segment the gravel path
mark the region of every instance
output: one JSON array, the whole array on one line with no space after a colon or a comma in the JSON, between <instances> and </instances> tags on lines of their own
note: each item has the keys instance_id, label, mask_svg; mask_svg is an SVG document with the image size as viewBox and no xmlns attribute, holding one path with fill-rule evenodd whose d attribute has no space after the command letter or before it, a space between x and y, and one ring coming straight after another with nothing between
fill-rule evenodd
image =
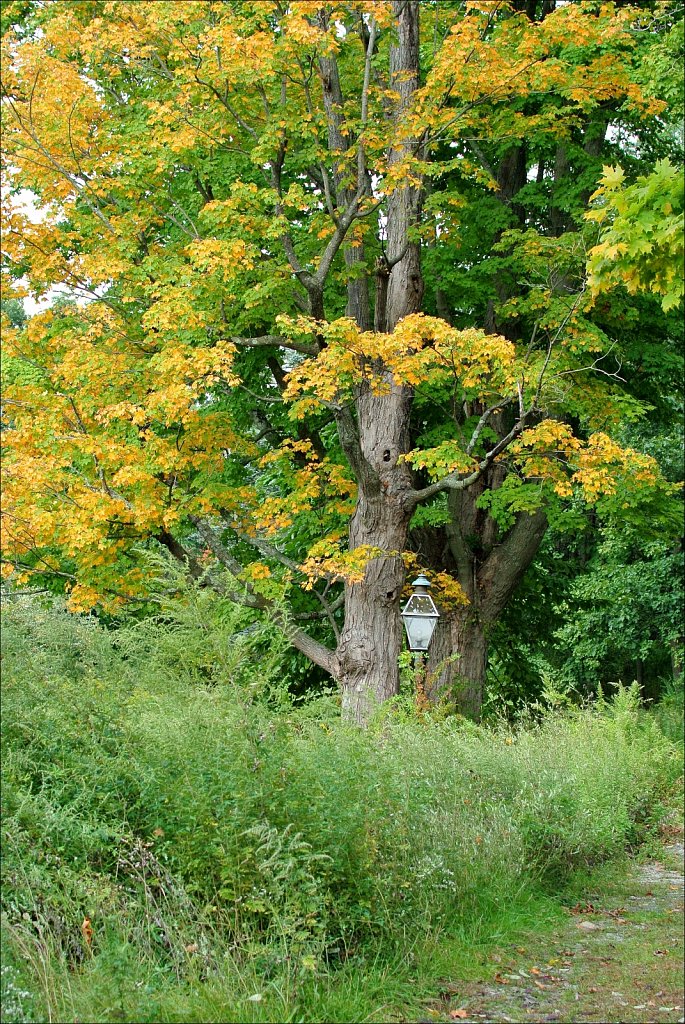
<instances>
[{"instance_id":1,"label":"gravel path","mask_svg":"<svg viewBox=\"0 0 685 1024\"><path fill-rule=\"evenodd\" d=\"M550 936L527 936L519 947L505 949L490 957L482 981L473 983L446 982L440 998L427 1006L422 1021L511 1022L557 1022L563 1024L614 1022L622 1023L684 1022L682 978L683 942L683 843L670 837L659 860L634 865L629 876L601 893L588 895L587 901L570 908L568 920Z\"/></svg>"}]
</instances>

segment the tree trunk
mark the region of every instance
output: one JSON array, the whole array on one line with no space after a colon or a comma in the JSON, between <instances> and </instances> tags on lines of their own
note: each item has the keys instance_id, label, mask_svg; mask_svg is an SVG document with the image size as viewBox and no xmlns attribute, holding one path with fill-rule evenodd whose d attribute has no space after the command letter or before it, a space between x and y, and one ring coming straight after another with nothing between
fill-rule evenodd
<instances>
[{"instance_id":1,"label":"tree trunk","mask_svg":"<svg viewBox=\"0 0 685 1024\"><path fill-rule=\"evenodd\" d=\"M570 160L568 150L564 143L558 143L556 150L554 168L554 182L549 220L551 233L555 236L559 236L572 228L572 222L567 211L562 206L560 196L570 171Z\"/></svg>"},{"instance_id":2,"label":"tree trunk","mask_svg":"<svg viewBox=\"0 0 685 1024\"><path fill-rule=\"evenodd\" d=\"M360 474L357 505L350 524L349 551L368 545L383 552L367 563L361 583L347 584L345 595L345 621L337 651L338 669L337 676L342 687L343 716L364 725L376 705L399 691L398 658L402 641L400 602L405 573L401 553L405 548L411 511L406 507L405 497L412 485L410 469L397 458L408 450L411 392L388 381L389 394L376 395L366 386L358 396L357 405L360 455L364 469Z\"/></svg>"},{"instance_id":3,"label":"tree trunk","mask_svg":"<svg viewBox=\"0 0 685 1024\"><path fill-rule=\"evenodd\" d=\"M476 501L484 486L497 487L498 479L493 478L488 481L481 481L469 492L452 495L449 502L451 521L448 530L450 556L458 579L470 602L468 606L444 612L430 648L428 668L429 687L426 693L434 703L446 694L454 698L459 711L468 717L479 720L487 669L488 630L499 618L538 550L547 526L545 511L520 514L514 525L501 540L496 541L496 526L490 517L476 506Z\"/></svg>"},{"instance_id":4,"label":"tree trunk","mask_svg":"<svg viewBox=\"0 0 685 1024\"><path fill-rule=\"evenodd\" d=\"M425 689L427 698L433 703L445 698L452 699L461 713L467 717L477 721L480 717L487 667L487 640L485 631L477 611L469 606L442 615L433 637Z\"/></svg>"},{"instance_id":5,"label":"tree trunk","mask_svg":"<svg viewBox=\"0 0 685 1024\"><path fill-rule=\"evenodd\" d=\"M344 627L337 650L339 680L342 690L342 709L344 717L361 725L365 724L377 706L397 693L399 688L398 656L402 641L402 630L399 605L404 578L404 565L400 555L387 553L373 559L366 567L363 582L346 586ZM371 502L361 498L350 530L350 547L372 543L387 552L403 550L406 536L406 517L399 517L391 504L382 498Z\"/></svg>"},{"instance_id":6,"label":"tree trunk","mask_svg":"<svg viewBox=\"0 0 685 1024\"><path fill-rule=\"evenodd\" d=\"M409 388L397 386L386 374L384 394L374 394L368 384L360 387L356 401L356 440L343 432L341 440L355 467L359 487L357 505L350 524L349 551L368 545L382 552L367 563L362 582L345 586L345 621L336 654L344 717L364 725L376 705L399 692L399 655L402 643L400 601L405 572L401 554L405 548L411 511L404 498L412 488L411 470L397 459L410 449L409 423L413 395ZM388 257L390 270L383 312L379 315L384 329L391 332L402 317L420 311L423 292L419 245L409 241L409 232L420 214L422 191L414 187L397 189L388 196ZM392 7L397 27L397 44L390 47L391 80L397 96L397 124L401 122L419 83L419 4L414 0L394 0ZM403 140L395 144L388 157L392 164L412 153L416 140Z\"/></svg>"},{"instance_id":7,"label":"tree trunk","mask_svg":"<svg viewBox=\"0 0 685 1024\"><path fill-rule=\"evenodd\" d=\"M400 319L408 314L420 311L423 297L424 285L420 265L420 247L417 241L409 242L409 233L419 220L424 195L423 187L396 187L388 196L388 258L392 264L398 259L391 272L388 284L386 316L386 331L392 331ZM398 96L397 121L399 127L419 85L419 3L415 0L393 0L393 11L397 18L398 44L390 47L390 70L393 87ZM391 165L406 159L416 151L418 144L416 139L406 139L395 145L388 156Z\"/></svg>"},{"instance_id":8,"label":"tree trunk","mask_svg":"<svg viewBox=\"0 0 685 1024\"><path fill-rule=\"evenodd\" d=\"M347 152L356 140L345 127L344 102L336 57L321 56L319 60L324 108L326 113L328 133L328 143L331 153L341 155ZM362 331L372 330L368 277L358 272L365 259L364 243L358 239L354 246L347 243L343 244L343 256L349 275L347 286L348 299L346 309L346 315L355 319ZM347 179L349 172L338 158L333 164L333 175L338 214L348 207L355 197L355 187ZM327 28L328 15L322 10L319 14L320 23Z\"/></svg>"}]
</instances>

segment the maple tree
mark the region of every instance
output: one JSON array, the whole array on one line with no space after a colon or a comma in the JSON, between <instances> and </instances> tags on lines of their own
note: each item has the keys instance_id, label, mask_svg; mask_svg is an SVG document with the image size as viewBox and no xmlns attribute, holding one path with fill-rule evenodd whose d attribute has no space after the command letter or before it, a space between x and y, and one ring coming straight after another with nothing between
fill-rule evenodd
<instances>
[{"instance_id":1,"label":"maple tree","mask_svg":"<svg viewBox=\"0 0 685 1024\"><path fill-rule=\"evenodd\" d=\"M630 291L647 290L661 294L664 311L676 307L681 303L684 289L682 270L684 253L682 224L683 210L683 173L666 160L661 160L651 174L642 176L632 185L627 185L622 167L606 168L600 186L591 198L601 200L603 205L589 211L585 216L603 223L610 217L610 223L599 244L591 250L589 263L590 275L589 283L595 294L607 291L617 284L623 284Z\"/></svg>"},{"instance_id":2,"label":"maple tree","mask_svg":"<svg viewBox=\"0 0 685 1024\"><path fill-rule=\"evenodd\" d=\"M550 518L579 497L630 516L647 490L668 492L653 459L616 443L611 431L640 405L626 393L607 354L615 344L593 319L592 293L584 287L586 239L569 212L595 192L611 117L647 121L663 107L637 83L633 9L591 2L431 3L412 0L89 2L11 5L3 45L3 103L5 115L4 259L10 297L62 289L85 301L49 308L5 332L4 570L15 579L52 574L66 581L73 610L116 607L146 597L145 543L155 539L206 583L259 611L273 607L294 645L341 684L344 714L360 722L398 689L399 611L407 570L430 572L443 615L431 652L430 697L456 684L461 709L478 716L487 655L487 630L507 603L538 548ZM467 254L480 230L478 208L488 212L488 253L474 265ZM24 188L36 196L38 219L13 198ZM481 274L480 297L470 304L469 289Z\"/></svg>"}]
</instances>

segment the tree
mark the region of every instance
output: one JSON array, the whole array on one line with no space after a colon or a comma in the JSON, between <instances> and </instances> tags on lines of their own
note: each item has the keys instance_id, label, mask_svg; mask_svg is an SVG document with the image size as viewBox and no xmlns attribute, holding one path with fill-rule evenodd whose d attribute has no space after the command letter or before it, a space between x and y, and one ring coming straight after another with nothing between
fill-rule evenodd
<instances>
[{"instance_id":1,"label":"tree","mask_svg":"<svg viewBox=\"0 0 685 1024\"><path fill-rule=\"evenodd\" d=\"M7 317L8 322L12 327L21 328L25 325L27 318L23 305L19 299L13 298L3 299L0 303L0 312Z\"/></svg>"},{"instance_id":2,"label":"tree","mask_svg":"<svg viewBox=\"0 0 685 1024\"><path fill-rule=\"evenodd\" d=\"M491 3L374 2L94 2L21 6L5 40L3 99L6 115L5 261L10 273L39 297L57 284L91 300L85 306L41 313L8 335L10 383L6 389L4 540L7 573L54 573L67 580L72 608L111 607L146 595L141 545L154 539L198 577L259 611L274 606L294 646L341 683L344 713L359 723L398 689L399 609L407 566L432 570L444 616L432 667L432 696L458 682L462 709L478 716L487 654L487 635L534 556L549 520L577 492L590 502L614 495L621 508L636 509L646 488L669 498L655 461L611 440L613 427L641 407L623 391L607 335L593 322L590 296L584 291L584 234L571 229L596 185L598 160L612 116L649 121L662 107L635 83L634 11L609 4ZM461 250L460 231L478 231L483 210L492 253L474 266ZM10 196L30 187L44 216L33 224ZM471 273L479 293L455 294ZM536 188L528 188L530 159L537 161Z\"/></svg>"}]
</instances>

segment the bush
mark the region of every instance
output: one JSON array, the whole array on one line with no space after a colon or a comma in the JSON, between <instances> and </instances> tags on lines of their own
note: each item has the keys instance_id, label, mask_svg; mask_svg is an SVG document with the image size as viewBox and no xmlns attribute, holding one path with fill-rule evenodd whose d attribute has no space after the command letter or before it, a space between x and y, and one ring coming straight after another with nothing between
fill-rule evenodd
<instances>
[{"instance_id":1,"label":"bush","mask_svg":"<svg viewBox=\"0 0 685 1024\"><path fill-rule=\"evenodd\" d=\"M672 741L682 747L685 740L685 695L684 678L681 671L679 677L666 681L662 688L662 697L652 710L654 718L662 732Z\"/></svg>"},{"instance_id":2,"label":"bush","mask_svg":"<svg viewBox=\"0 0 685 1024\"><path fill-rule=\"evenodd\" d=\"M146 990L148 1011L162 983L209 985L233 970L231 985L248 992L256 976L280 993L324 975L351 958L400 951L430 930L478 939L495 928L504 910L541 885L558 885L572 870L613 855L634 839L641 816L679 770L675 748L639 706L636 690L621 690L613 701L589 709L553 714L527 727L484 730L458 719L420 723L386 712L367 733L340 724L331 697L295 708L277 674L279 641L257 631L233 638L236 622L208 615L200 644L187 623L188 604L162 620L108 631L93 621L29 602L8 605L3 616L3 681L5 918L13 946L25 957L64 963L82 979L113 975L115 963L136 964L116 971L129 979L119 1012L141 1020L141 991Z\"/></svg>"}]
</instances>

